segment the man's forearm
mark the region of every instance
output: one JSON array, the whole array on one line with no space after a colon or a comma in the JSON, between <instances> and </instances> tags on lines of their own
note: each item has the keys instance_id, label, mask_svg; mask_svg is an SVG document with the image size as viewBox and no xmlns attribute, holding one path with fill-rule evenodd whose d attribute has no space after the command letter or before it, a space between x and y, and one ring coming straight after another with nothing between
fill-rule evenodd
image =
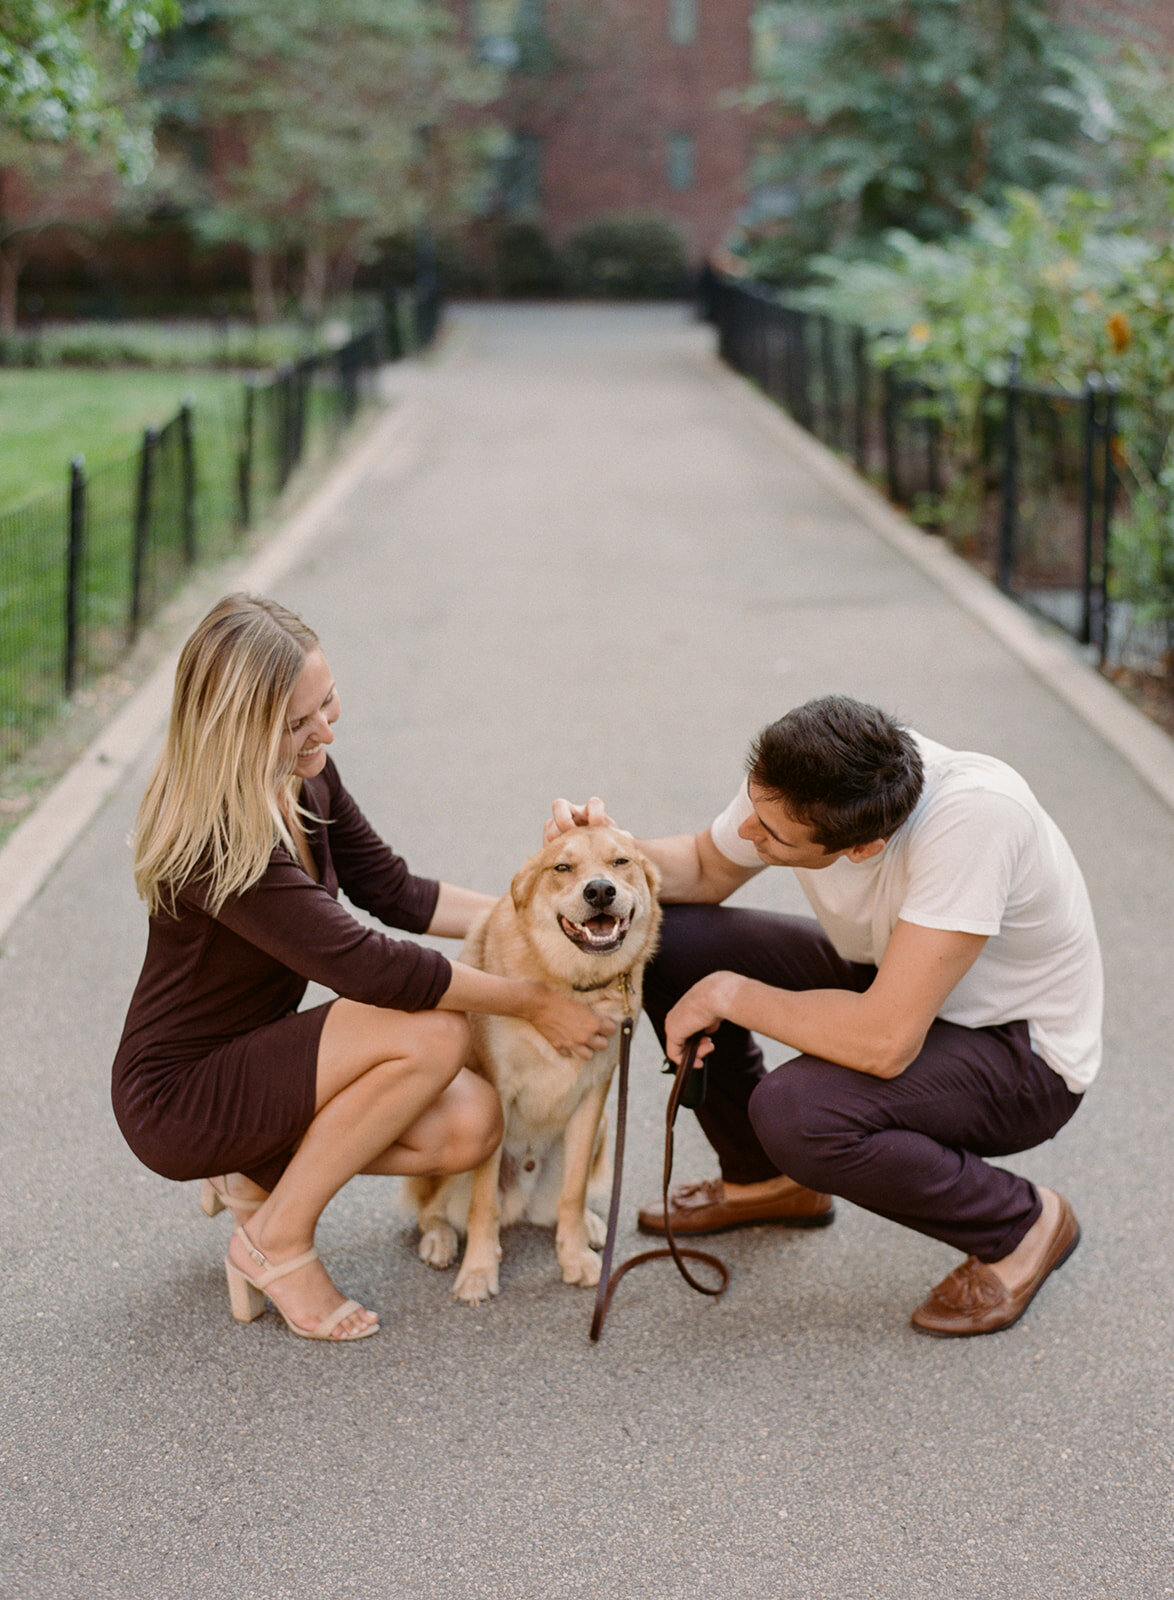
<instances>
[{"instance_id":1,"label":"man's forearm","mask_svg":"<svg viewBox=\"0 0 1174 1600\"><path fill-rule=\"evenodd\" d=\"M671 1011L666 1023L670 1056L679 1060L684 1041L694 1032L711 1030L721 1021L729 1021L770 1038L793 1049L876 1077L889 1078L900 1075L922 1043L905 1018L890 1022L864 994L838 989L795 991L777 988L730 972L716 972L696 984Z\"/></svg>"},{"instance_id":2,"label":"man's forearm","mask_svg":"<svg viewBox=\"0 0 1174 1600\"><path fill-rule=\"evenodd\" d=\"M637 841L638 846L654 863L660 871L662 879L660 897L666 903L696 902L701 884L700 863L695 838L691 834Z\"/></svg>"},{"instance_id":3,"label":"man's forearm","mask_svg":"<svg viewBox=\"0 0 1174 1600\"><path fill-rule=\"evenodd\" d=\"M720 903L759 870L741 868L721 856L706 833L637 841L644 852L654 861L662 875L661 900L665 903Z\"/></svg>"}]
</instances>

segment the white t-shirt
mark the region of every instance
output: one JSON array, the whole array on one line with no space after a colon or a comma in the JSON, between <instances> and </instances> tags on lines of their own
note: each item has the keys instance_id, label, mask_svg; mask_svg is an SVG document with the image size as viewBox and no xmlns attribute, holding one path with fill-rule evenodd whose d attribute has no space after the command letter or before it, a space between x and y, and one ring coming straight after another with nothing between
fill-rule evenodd
<instances>
[{"instance_id":1,"label":"white t-shirt","mask_svg":"<svg viewBox=\"0 0 1174 1600\"><path fill-rule=\"evenodd\" d=\"M879 965L898 919L921 926L988 936L986 945L942 1005L940 1018L971 1028L1027 1020L1033 1049L1076 1093L1088 1088L1100 1065L1103 971L1087 888L1069 845L1021 776L997 759L969 752L956 752L914 733L925 766L925 786L916 808L876 856L860 863L843 856L824 869L793 869L824 931L843 959ZM753 810L745 784L710 827L714 843L726 858L743 867L763 864L753 847L736 830Z\"/></svg>"}]
</instances>

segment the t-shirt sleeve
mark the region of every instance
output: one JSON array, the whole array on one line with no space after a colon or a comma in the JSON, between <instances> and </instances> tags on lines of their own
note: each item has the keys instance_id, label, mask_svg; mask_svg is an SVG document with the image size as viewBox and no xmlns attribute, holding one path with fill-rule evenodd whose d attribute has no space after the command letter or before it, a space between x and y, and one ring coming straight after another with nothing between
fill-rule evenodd
<instances>
[{"instance_id":1,"label":"t-shirt sleeve","mask_svg":"<svg viewBox=\"0 0 1174 1600\"><path fill-rule=\"evenodd\" d=\"M983 789L970 789L945 797L917 828L908 845L908 884L898 913L900 920L931 928L993 937L998 934L1034 824L1024 807L1008 795Z\"/></svg>"},{"instance_id":2,"label":"t-shirt sleeve","mask_svg":"<svg viewBox=\"0 0 1174 1600\"><path fill-rule=\"evenodd\" d=\"M710 833L716 847L722 855L738 866L745 867L759 867L763 863L753 845L738 835L738 828L753 812L748 790L748 780L744 780L740 788L728 805L710 825Z\"/></svg>"},{"instance_id":3,"label":"t-shirt sleeve","mask_svg":"<svg viewBox=\"0 0 1174 1600\"><path fill-rule=\"evenodd\" d=\"M277 849L262 879L239 896L231 897L218 912L217 921L301 977L324 985L343 997L369 1004L409 1011L433 1009L451 982L451 965L441 953L408 941L393 940L379 931L363 926L281 849ZM182 897L206 910L198 890L189 886Z\"/></svg>"},{"instance_id":4,"label":"t-shirt sleeve","mask_svg":"<svg viewBox=\"0 0 1174 1600\"><path fill-rule=\"evenodd\" d=\"M427 931L439 896L439 881L411 874L404 860L381 839L346 789L330 761L324 774L328 784L329 806L328 838L330 851L340 887L350 901L389 926L416 933Z\"/></svg>"}]
</instances>

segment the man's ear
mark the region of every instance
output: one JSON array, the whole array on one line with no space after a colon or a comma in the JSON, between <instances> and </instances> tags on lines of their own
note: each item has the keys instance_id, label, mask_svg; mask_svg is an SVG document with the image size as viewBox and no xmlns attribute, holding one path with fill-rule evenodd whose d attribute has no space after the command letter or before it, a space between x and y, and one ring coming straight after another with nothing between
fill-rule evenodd
<instances>
[{"instance_id":1,"label":"man's ear","mask_svg":"<svg viewBox=\"0 0 1174 1600\"><path fill-rule=\"evenodd\" d=\"M526 862L515 875L511 883L510 893L516 911L521 911L529 901L533 893L542 868L541 855L536 855Z\"/></svg>"},{"instance_id":2,"label":"man's ear","mask_svg":"<svg viewBox=\"0 0 1174 1600\"><path fill-rule=\"evenodd\" d=\"M849 859L856 862L861 862L874 858L882 852L886 843L886 839L877 839L866 844L851 847L845 852Z\"/></svg>"}]
</instances>

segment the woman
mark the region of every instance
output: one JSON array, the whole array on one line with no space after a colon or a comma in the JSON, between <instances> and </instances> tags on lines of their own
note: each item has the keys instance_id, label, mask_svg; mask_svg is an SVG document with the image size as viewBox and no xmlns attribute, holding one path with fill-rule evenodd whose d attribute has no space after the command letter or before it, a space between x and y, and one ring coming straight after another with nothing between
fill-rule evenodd
<instances>
[{"instance_id":1,"label":"woman","mask_svg":"<svg viewBox=\"0 0 1174 1600\"><path fill-rule=\"evenodd\" d=\"M368 826L326 754L340 710L337 689L313 631L273 601L237 594L223 599L198 626L181 653L166 744L140 809L135 838L135 880L151 914L147 952L114 1065L112 1102L126 1141L145 1164L171 1180L205 1179L204 1209L230 1208L236 1223L226 1262L233 1314L246 1322L260 1314L267 1294L294 1333L315 1339L354 1340L378 1332L378 1318L337 1291L312 1246L317 1219L332 1196L355 1174L439 1174L468 1170L490 1155L501 1137L501 1112L494 1089L465 1068L468 1010L527 1018L564 1054L588 1058L615 1029L588 1006L539 985L482 974L412 942L393 940L358 923L337 901L338 890L391 927L458 938L492 897L414 876ZM296 1011L309 979L324 983L341 997L303 1012Z\"/></svg>"}]
</instances>

